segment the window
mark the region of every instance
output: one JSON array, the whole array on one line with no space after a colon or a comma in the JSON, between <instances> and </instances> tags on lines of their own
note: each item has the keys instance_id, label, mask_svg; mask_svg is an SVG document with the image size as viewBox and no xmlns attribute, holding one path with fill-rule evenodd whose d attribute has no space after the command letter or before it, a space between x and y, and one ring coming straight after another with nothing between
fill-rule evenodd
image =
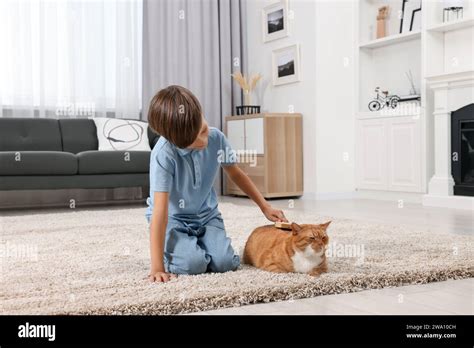
<instances>
[{"instance_id":1,"label":"window","mask_svg":"<svg viewBox=\"0 0 474 348\"><path fill-rule=\"evenodd\" d=\"M142 15L142 1L134 0L47 0L1 0L0 5L0 116L48 116L52 114L56 116L91 114L104 116L108 113L113 113L115 117L138 118L141 106Z\"/></svg>"}]
</instances>

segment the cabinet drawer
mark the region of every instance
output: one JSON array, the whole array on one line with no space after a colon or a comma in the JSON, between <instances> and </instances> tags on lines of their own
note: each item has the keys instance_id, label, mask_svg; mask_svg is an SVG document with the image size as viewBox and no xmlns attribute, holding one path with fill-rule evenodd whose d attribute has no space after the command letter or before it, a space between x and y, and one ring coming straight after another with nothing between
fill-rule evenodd
<instances>
[{"instance_id":1,"label":"cabinet drawer","mask_svg":"<svg viewBox=\"0 0 474 348\"><path fill-rule=\"evenodd\" d=\"M230 144L233 149L237 151L240 150L245 150L245 120L233 120L227 122L227 137Z\"/></svg>"},{"instance_id":2,"label":"cabinet drawer","mask_svg":"<svg viewBox=\"0 0 474 348\"><path fill-rule=\"evenodd\" d=\"M264 156L254 156L244 155L242 156L237 156L238 158L238 165L246 174L250 175L259 176L263 176L264 174Z\"/></svg>"},{"instance_id":3,"label":"cabinet drawer","mask_svg":"<svg viewBox=\"0 0 474 348\"><path fill-rule=\"evenodd\" d=\"M227 121L227 137L233 149L237 151L240 150L244 150L261 155L264 155L264 122L263 118L252 118L248 119L236 119Z\"/></svg>"},{"instance_id":4,"label":"cabinet drawer","mask_svg":"<svg viewBox=\"0 0 474 348\"><path fill-rule=\"evenodd\" d=\"M226 192L230 194L243 195L247 195L231 180L232 179L226 178ZM256 186L260 193L265 194L264 176L250 176L249 174L249 177Z\"/></svg>"},{"instance_id":5,"label":"cabinet drawer","mask_svg":"<svg viewBox=\"0 0 474 348\"><path fill-rule=\"evenodd\" d=\"M255 162L249 161L245 163L237 163L238 167L242 169L249 177L256 186L261 193L265 193L264 167L264 156L258 156ZM226 177L226 191L232 194L245 195L232 180Z\"/></svg>"},{"instance_id":6,"label":"cabinet drawer","mask_svg":"<svg viewBox=\"0 0 474 348\"><path fill-rule=\"evenodd\" d=\"M246 150L251 151L255 151L258 155L264 154L264 127L263 118L256 118L254 119L249 119L245 120L245 146Z\"/></svg>"}]
</instances>

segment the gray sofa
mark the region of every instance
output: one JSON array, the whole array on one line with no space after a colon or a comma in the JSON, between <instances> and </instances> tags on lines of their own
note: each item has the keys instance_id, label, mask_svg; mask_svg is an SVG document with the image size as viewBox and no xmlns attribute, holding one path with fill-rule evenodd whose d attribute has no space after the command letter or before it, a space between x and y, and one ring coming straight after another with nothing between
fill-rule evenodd
<instances>
[{"instance_id":1,"label":"gray sofa","mask_svg":"<svg viewBox=\"0 0 474 348\"><path fill-rule=\"evenodd\" d=\"M125 151L98 151L98 143L95 124L93 120L85 119L50 119L28 118L0 118L0 191L23 190L76 189L88 189L134 187L147 187L149 183L148 179L150 151L130 151L127 162ZM155 145L159 137L148 128L148 135L151 149Z\"/></svg>"}]
</instances>

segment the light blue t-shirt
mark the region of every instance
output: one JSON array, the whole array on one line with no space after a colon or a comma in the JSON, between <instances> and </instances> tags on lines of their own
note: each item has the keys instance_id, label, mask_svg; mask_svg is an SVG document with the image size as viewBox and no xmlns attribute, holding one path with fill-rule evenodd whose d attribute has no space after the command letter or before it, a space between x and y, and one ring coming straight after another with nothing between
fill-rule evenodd
<instances>
[{"instance_id":1,"label":"light blue t-shirt","mask_svg":"<svg viewBox=\"0 0 474 348\"><path fill-rule=\"evenodd\" d=\"M208 146L201 150L179 148L161 136L151 153L150 164L150 196L147 200L148 207L146 215L149 222L152 214L154 202L154 192L169 192L169 198L168 215L179 220L203 220L219 214L217 207L217 197L213 186L220 165L228 165L236 162L235 154L224 134L216 128L210 126L209 133Z\"/></svg>"}]
</instances>

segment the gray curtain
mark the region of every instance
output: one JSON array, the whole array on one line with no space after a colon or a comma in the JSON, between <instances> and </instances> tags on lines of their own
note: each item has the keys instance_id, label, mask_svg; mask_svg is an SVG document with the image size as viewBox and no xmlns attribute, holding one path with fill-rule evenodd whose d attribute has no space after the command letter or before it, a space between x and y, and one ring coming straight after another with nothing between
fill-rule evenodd
<instances>
[{"instance_id":1,"label":"gray curtain","mask_svg":"<svg viewBox=\"0 0 474 348\"><path fill-rule=\"evenodd\" d=\"M221 97L221 121L223 126L224 117L235 114L235 106L242 104L242 91L238 85L231 79L231 74L236 71L241 71L245 73L248 65L247 64L246 27L246 7L245 0L217 0L219 7L220 67Z\"/></svg>"},{"instance_id":2,"label":"gray curtain","mask_svg":"<svg viewBox=\"0 0 474 348\"><path fill-rule=\"evenodd\" d=\"M210 125L222 129L224 117L235 114L235 105L242 105L242 93L237 84L233 82L231 75L235 70L245 72L246 58L245 7L245 0L143 0L143 58L142 119L146 120L150 100L158 90L173 84L181 85L191 90L201 102L204 114ZM216 192L221 192L221 180L216 183Z\"/></svg>"},{"instance_id":3,"label":"gray curtain","mask_svg":"<svg viewBox=\"0 0 474 348\"><path fill-rule=\"evenodd\" d=\"M244 0L145 0L143 8L143 97L142 118L147 119L149 101L158 90L172 84L181 85L191 90L200 100L206 118L210 125L222 129L224 117L235 113L235 106L241 104L242 96L240 89L232 80L231 73L238 70L245 71L245 36L241 29L245 27Z\"/></svg>"}]
</instances>

